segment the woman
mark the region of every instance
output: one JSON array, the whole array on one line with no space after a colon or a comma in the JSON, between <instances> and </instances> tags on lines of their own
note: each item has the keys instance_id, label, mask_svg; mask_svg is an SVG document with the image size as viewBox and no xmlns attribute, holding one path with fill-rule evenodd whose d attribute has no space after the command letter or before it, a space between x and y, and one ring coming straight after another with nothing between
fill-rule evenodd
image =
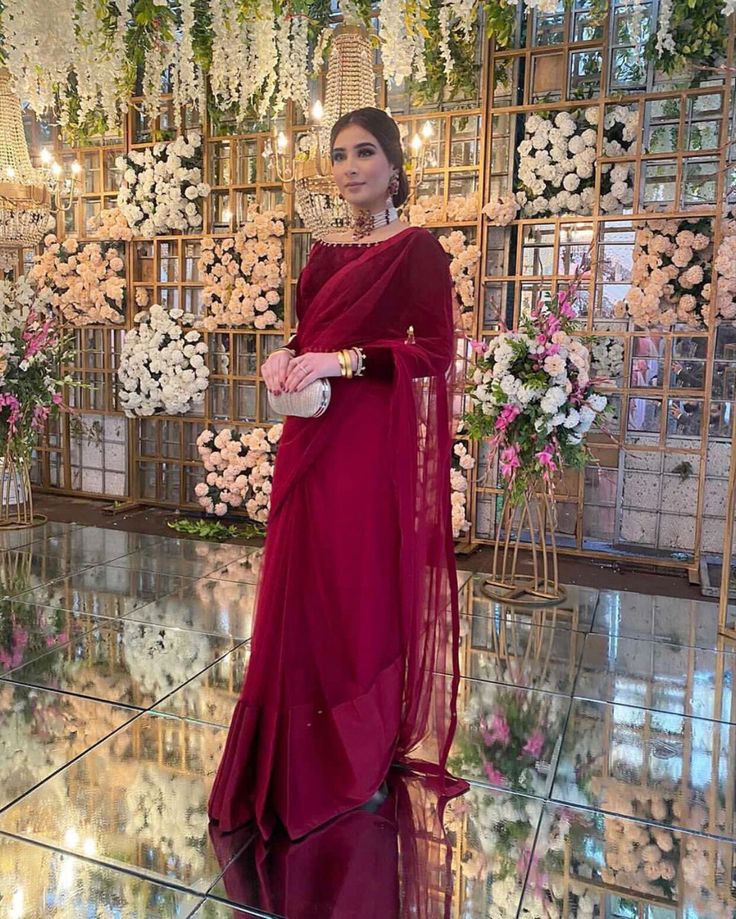
<instances>
[{"instance_id":1,"label":"woman","mask_svg":"<svg viewBox=\"0 0 736 919\"><path fill-rule=\"evenodd\" d=\"M298 333L288 345L268 358L261 371L270 391L299 391L318 378L331 377L332 395L328 410L318 418L288 418L280 441L272 491L267 543L254 623L251 658L210 801L210 815L225 832L254 819L262 835L269 837L280 820L292 840L369 801L378 802L391 763L400 762L436 777L443 794L459 794L466 786L446 774L446 761L456 722L458 623L457 593L450 519L449 466L452 437L447 376L455 354L452 289L446 254L428 231L399 223L395 208L406 200L408 187L397 126L383 111L367 107L343 116L332 129L331 151L335 181L354 214L353 230L314 244L297 290Z\"/></svg>"}]
</instances>

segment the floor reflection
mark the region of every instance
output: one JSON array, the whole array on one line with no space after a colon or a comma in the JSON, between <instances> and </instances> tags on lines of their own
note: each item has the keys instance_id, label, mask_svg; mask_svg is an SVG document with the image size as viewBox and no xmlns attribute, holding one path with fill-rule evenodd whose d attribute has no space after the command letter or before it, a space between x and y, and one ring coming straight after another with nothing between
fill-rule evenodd
<instances>
[{"instance_id":1,"label":"floor reflection","mask_svg":"<svg viewBox=\"0 0 736 919\"><path fill-rule=\"evenodd\" d=\"M463 797L440 803L430 785L407 773L392 773L391 794L378 813L355 811L297 843L258 840L249 828L228 837L211 836L206 814L207 796L247 665L262 550L56 524L0 536L0 633L0 917L250 917L255 916L447 919L734 919L736 713L733 696L736 648L718 638L714 604L572 587L559 610L515 610L492 602L483 591L484 574L460 573L461 676L451 768L472 784Z\"/></svg>"}]
</instances>

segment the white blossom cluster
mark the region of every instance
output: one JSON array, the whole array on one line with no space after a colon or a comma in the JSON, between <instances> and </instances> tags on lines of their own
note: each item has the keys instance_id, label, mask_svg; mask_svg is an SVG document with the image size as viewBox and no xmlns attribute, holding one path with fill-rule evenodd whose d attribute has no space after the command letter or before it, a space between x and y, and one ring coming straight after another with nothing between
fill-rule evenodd
<instances>
[{"instance_id":1,"label":"white blossom cluster","mask_svg":"<svg viewBox=\"0 0 736 919\"><path fill-rule=\"evenodd\" d=\"M452 522L453 537L457 539L470 530L470 522L467 518L467 498L469 486L468 473L475 465L475 459L468 451L465 443L459 441L454 444L452 466L450 474Z\"/></svg>"},{"instance_id":2,"label":"white blossom cluster","mask_svg":"<svg viewBox=\"0 0 736 919\"><path fill-rule=\"evenodd\" d=\"M209 370L204 363L207 347L200 332L192 328L194 317L177 309L167 312L160 304L153 304L148 312L139 312L135 317L137 327L126 333L118 371L119 388L118 395L121 406L128 417L149 416L156 414L184 414L202 403L208 384Z\"/></svg>"},{"instance_id":3,"label":"white blossom cluster","mask_svg":"<svg viewBox=\"0 0 736 919\"><path fill-rule=\"evenodd\" d=\"M623 370L624 358L624 344L622 339L617 337L602 336L594 338L590 346L591 357L591 367L592 375L597 378L614 382L619 378Z\"/></svg>"},{"instance_id":4,"label":"white blossom cluster","mask_svg":"<svg viewBox=\"0 0 736 919\"><path fill-rule=\"evenodd\" d=\"M308 112L310 97L309 91L308 42L308 19L304 16L294 15L287 11L283 13L277 22L275 39L278 58L278 86L274 104L275 113L281 112L289 100L296 102L304 112Z\"/></svg>"},{"instance_id":5,"label":"white blossom cluster","mask_svg":"<svg viewBox=\"0 0 736 919\"><path fill-rule=\"evenodd\" d=\"M124 215L135 235L146 237L195 229L202 225L202 217L199 211L198 201L209 196L210 186L203 181L200 167L202 142L200 134L192 133L187 137L181 136L169 143L158 143L151 147L116 158L116 166L124 177L117 198L117 206Z\"/></svg>"},{"instance_id":6,"label":"white blossom cluster","mask_svg":"<svg viewBox=\"0 0 736 919\"><path fill-rule=\"evenodd\" d=\"M561 111L548 117L534 113L525 120L525 136L518 148L519 160L517 201L525 217L567 214L591 214L596 203L595 178L600 111L596 106L569 112ZM624 106L616 106L604 117L602 153L607 157L617 157L635 150L637 126L637 113ZM602 177L600 207L606 213L619 212L633 202L633 175L631 167L624 163L603 163L600 167Z\"/></svg>"},{"instance_id":7,"label":"white blossom cluster","mask_svg":"<svg viewBox=\"0 0 736 919\"><path fill-rule=\"evenodd\" d=\"M424 35L422 29L422 7L421 3L411 4L405 0L385 0L381 4L379 27L384 78L397 86L403 84L404 80L413 76L415 82L423 82L426 76L426 68L424 60Z\"/></svg>"}]
</instances>

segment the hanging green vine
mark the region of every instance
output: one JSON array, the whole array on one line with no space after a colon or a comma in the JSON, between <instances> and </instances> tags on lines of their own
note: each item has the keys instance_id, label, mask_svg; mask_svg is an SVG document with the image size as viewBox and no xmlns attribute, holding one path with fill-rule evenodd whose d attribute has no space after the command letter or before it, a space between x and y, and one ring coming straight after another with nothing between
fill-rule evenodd
<instances>
[{"instance_id":1,"label":"hanging green vine","mask_svg":"<svg viewBox=\"0 0 736 919\"><path fill-rule=\"evenodd\" d=\"M667 0L660 6L658 29L650 36L645 48L645 57L652 61L666 73L671 74L691 66L715 66L725 57L728 34L728 26L719 0ZM667 33L671 37L674 49L667 47ZM665 22L669 10L669 23Z\"/></svg>"}]
</instances>

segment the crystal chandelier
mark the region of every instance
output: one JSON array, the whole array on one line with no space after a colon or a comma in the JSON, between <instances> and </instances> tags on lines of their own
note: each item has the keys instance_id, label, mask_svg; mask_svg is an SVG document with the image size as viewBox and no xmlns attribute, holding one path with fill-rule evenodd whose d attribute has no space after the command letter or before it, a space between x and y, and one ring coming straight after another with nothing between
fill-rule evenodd
<instances>
[{"instance_id":1,"label":"crystal chandelier","mask_svg":"<svg viewBox=\"0 0 736 919\"><path fill-rule=\"evenodd\" d=\"M0 68L0 250L8 250L37 245L49 229L54 213L70 208L74 199L75 183L81 169L76 162L71 165L71 177L65 176L62 167L54 161L47 151L42 152L42 168L36 168L32 165L25 136L20 102L12 87L11 76L7 68ZM4 261L9 262L6 251Z\"/></svg>"},{"instance_id":2,"label":"crystal chandelier","mask_svg":"<svg viewBox=\"0 0 736 919\"><path fill-rule=\"evenodd\" d=\"M305 225L316 238L321 238L336 230L350 226L351 213L349 206L340 196L331 172L329 140L332 127L343 114L359 108L376 106L375 87L371 44L363 26L341 25L334 30L328 62L325 103L316 102L311 113L311 121L295 155L290 151L287 136L282 132L276 133L265 149L264 156L271 161L287 194L294 193L296 208ZM423 131L424 139L417 134L413 137L405 164L410 186L410 200L414 197L423 177L426 151L425 142L431 135L431 126L427 123Z\"/></svg>"}]
</instances>

